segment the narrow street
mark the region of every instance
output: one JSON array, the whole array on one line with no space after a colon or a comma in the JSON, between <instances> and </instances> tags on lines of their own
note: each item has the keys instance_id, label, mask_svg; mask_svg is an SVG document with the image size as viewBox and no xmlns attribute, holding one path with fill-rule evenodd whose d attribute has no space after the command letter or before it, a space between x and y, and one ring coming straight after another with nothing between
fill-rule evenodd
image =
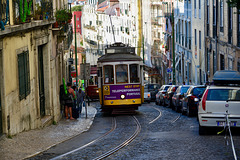
<instances>
[{"instance_id":1,"label":"narrow street","mask_svg":"<svg viewBox=\"0 0 240 160\"><path fill-rule=\"evenodd\" d=\"M136 137L118 150L106 157L106 159L133 159L137 160L142 159L206 159L212 160L216 159L233 159L233 156L229 138L225 140L223 135L217 135L217 131L212 131L209 135L203 136L199 136L198 131L198 123L196 117L187 117L173 111L169 108L158 106L153 102L149 104L145 103L138 110L136 115L120 115L112 116L100 112L99 108L100 106L98 102L91 104L97 106L98 112L92 126L88 131L70 140L53 147L37 156L30 158L31 159L101 159L100 156L119 146L121 144L125 142L136 132L138 125L133 117L135 116L140 125L140 132L136 134ZM233 137L236 151L237 154L240 150L240 137L235 133Z\"/></svg>"}]
</instances>

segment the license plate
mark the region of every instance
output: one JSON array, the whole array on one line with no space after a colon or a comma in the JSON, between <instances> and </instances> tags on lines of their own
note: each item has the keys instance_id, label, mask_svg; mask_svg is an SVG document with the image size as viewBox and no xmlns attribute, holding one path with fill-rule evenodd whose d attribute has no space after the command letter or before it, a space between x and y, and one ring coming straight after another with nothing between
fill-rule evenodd
<instances>
[{"instance_id":1,"label":"license plate","mask_svg":"<svg viewBox=\"0 0 240 160\"><path fill-rule=\"evenodd\" d=\"M224 126L225 125L225 121L218 121L217 124L217 126ZM230 126L236 126L236 122L230 122Z\"/></svg>"}]
</instances>

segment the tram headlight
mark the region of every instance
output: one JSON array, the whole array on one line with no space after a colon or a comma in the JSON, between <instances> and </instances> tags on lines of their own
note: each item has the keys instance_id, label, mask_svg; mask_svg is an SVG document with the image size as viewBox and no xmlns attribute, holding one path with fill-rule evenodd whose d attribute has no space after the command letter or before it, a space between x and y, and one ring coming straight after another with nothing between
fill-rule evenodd
<instances>
[{"instance_id":1,"label":"tram headlight","mask_svg":"<svg viewBox=\"0 0 240 160\"><path fill-rule=\"evenodd\" d=\"M125 95L122 94L120 97L122 98L120 99L125 99Z\"/></svg>"},{"instance_id":2,"label":"tram headlight","mask_svg":"<svg viewBox=\"0 0 240 160\"><path fill-rule=\"evenodd\" d=\"M99 93L99 90L96 90L96 93Z\"/></svg>"}]
</instances>

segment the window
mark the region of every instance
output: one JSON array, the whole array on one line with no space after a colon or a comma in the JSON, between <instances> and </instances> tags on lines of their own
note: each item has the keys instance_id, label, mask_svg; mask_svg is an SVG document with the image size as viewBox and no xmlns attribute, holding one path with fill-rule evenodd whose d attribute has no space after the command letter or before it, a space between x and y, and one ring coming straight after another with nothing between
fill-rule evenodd
<instances>
[{"instance_id":1,"label":"window","mask_svg":"<svg viewBox=\"0 0 240 160\"><path fill-rule=\"evenodd\" d=\"M213 0L213 25L216 25L216 9L215 0Z\"/></svg>"},{"instance_id":2,"label":"window","mask_svg":"<svg viewBox=\"0 0 240 160\"><path fill-rule=\"evenodd\" d=\"M117 65L115 66L116 72L116 82L119 83L128 83L128 66L124 64L119 64L121 65Z\"/></svg>"},{"instance_id":3,"label":"window","mask_svg":"<svg viewBox=\"0 0 240 160\"><path fill-rule=\"evenodd\" d=\"M207 0L207 24L209 24L209 0Z\"/></svg>"},{"instance_id":4,"label":"window","mask_svg":"<svg viewBox=\"0 0 240 160\"><path fill-rule=\"evenodd\" d=\"M238 59L237 66L239 73L240 71L240 57Z\"/></svg>"},{"instance_id":5,"label":"window","mask_svg":"<svg viewBox=\"0 0 240 160\"><path fill-rule=\"evenodd\" d=\"M228 70L233 70L233 58L229 57L228 60Z\"/></svg>"},{"instance_id":6,"label":"window","mask_svg":"<svg viewBox=\"0 0 240 160\"><path fill-rule=\"evenodd\" d=\"M237 31L238 29L237 36L237 46L240 47L240 9L239 11L237 21L237 29L238 27Z\"/></svg>"},{"instance_id":7,"label":"window","mask_svg":"<svg viewBox=\"0 0 240 160\"><path fill-rule=\"evenodd\" d=\"M199 31L199 49L201 49L201 31Z\"/></svg>"},{"instance_id":8,"label":"window","mask_svg":"<svg viewBox=\"0 0 240 160\"><path fill-rule=\"evenodd\" d=\"M197 32L195 28L195 46L197 46Z\"/></svg>"},{"instance_id":9,"label":"window","mask_svg":"<svg viewBox=\"0 0 240 160\"><path fill-rule=\"evenodd\" d=\"M113 84L114 82L114 81L113 66L111 65L108 65L104 66L104 83L107 84Z\"/></svg>"},{"instance_id":10,"label":"window","mask_svg":"<svg viewBox=\"0 0 240 160\"><path fill-rule=\"evenodd\" d=\"M224 70L225 69L224 56L223 54L220 54L220 70Z\"/></svg>"},{"instance_id":11,"label":"window","mask_svg":"<svg viewBox=\"0 0 240 160\"><path fill-rule=\"evenodd\" d=\"M196 19L196 2L197 4L196 0L194 0L194 16Z\"/></svg>"},{"instance_id":12,"label":"window","mask_svg":"<svg viewBox=\"0 0 240 160\"><path fill-rule=\"evenodd\" d=\"M19 54L18 55L18 68L19 84L19 99L21 100L27 97L30 93L30 78L29 61L29 52L27 51L25 51Z\"/></svg>"},{"instance_id":13,"label":"window","mask_svg":"<svg viewBox=\"0 0 240 160\"><path fill-rule=\"evenodd\" d=\"M138 70L138 65L136 64L131 64L129 68L130 68L130 83L137 83L141 82L139 81L140 79L138 73L139 73Z\"/></svg>"},{"instance_id":14,"label":"window","mask_svg":"<svg viewBox=\"0 0 240 160\"><path fill-rule=\"evenodd\" d=\"M220 3L220 32L223 32L223 16L224 18L223 11L223 0L221 0Z\"/></svg>"},{"instance_id":15,"label":"window","mask_svg":"<svg viewBox=\"0 0 240 160\"><path fill-rule=\"evenodd\" d=\"M215 64L216 60L216 54L214 50L213 53L213 75L216 71L217 69L216 62Z\"/></svg>"},{"instance_id":16,"label":"window","mask_svg":"<svg viewBox=\"0 0 240 160\"><path fill-rule=\"evenodd\" d=\"M233 30L232 25L232 17L233 19L232 14L232 7L230 6L228 6L228 21L229 19L228 24L228 43L231 44L232 42L232 28Z\"/></svg>"},{"instance_id":17,"label":"window","mask_svg":"<svg viewBox=\"0 0 240 160\"><path fill-rule=\"evenodd\" d=\"M199 0L199 19L201 19L201 0Z\"/></svg>"}]
</instances>

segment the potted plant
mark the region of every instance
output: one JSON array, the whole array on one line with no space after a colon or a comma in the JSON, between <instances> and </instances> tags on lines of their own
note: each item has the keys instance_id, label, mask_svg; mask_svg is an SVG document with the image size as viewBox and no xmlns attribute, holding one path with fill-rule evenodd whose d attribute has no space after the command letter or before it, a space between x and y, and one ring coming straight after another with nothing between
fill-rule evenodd
<instances>
[{"instance_id":1,"label":"potted plant","mask_svg":"<svg viewBox=\"0 0 240 160\"><path fill-rule=\"evenodd\" d=\"M72 19L72 13L66 9L62 9L58 10L55 12L56 22L60 25L66 24L70 20Z\"/></svg>"}]
</instances>

